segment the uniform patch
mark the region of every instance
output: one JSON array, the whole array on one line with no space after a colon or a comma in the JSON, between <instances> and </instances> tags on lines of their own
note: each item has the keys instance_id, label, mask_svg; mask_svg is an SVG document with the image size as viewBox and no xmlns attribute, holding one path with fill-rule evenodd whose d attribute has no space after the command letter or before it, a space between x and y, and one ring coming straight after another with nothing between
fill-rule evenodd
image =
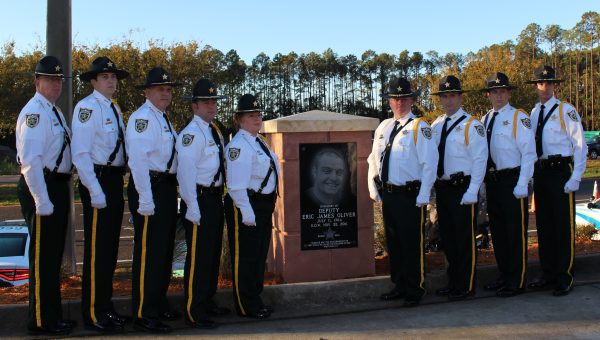
<instances>
[{"instance_id":1,"label":"uniform patch","mask_svg":"<svg viewBox=\"0 0 600 340\"><path fill-rule=\"evenodd\" d=\"M234 161L239 158L241 151L241 149L239 148L229 148L229 152L228 155L230 160L233 161Z\"/></svg>"},{"instance_id":2,"label":"uniform patch","mask_svg":"<svg viewBox=\"0 0 600 340\"><path fill-rule=\"evenodd\" d=\"M567 113L567 114L573 121L578 122L577 114L576 114L575 110L572 110Z\"/></svg>"},{"instance_id":3,"label":"uniform patch","mask_svg":"<svg viewBox=\"0 0 600 340\"><path fill-rule=\"evenodd\" d=\"M182 138L182 144L185 148L186 147L190 145L191 145L194 139L195 135L189 134L184 134Z\"/></svg>"},{"instance_id":4,"label":"uniform patch","mask_svg":"<svg viewBox=\"0 0 600 340\"><path fill-rule=\"evenodd\" d=\"M430 127L424 127L420 129L422 133L425 138L430 139L432 138L432 132Z\"/></svg>"},{"instance_id":5,"label":"uniform patch","mask_svg":"<svg viewBox=\"0 0 600 340\"><path fill-rule=\"evenodd\" d=\"M93 111L92 109L84 108L80 108L78 116L79 121L82 123L86 123L91 117Z\"/></svg>"},{"instance_id":6,"label":"uniform patch","mask_svg":"<svg viewBox=\"0 0 600 340\"><path fill-rule=\"evenodd\" d=\"M140 133L144 132L147 128L148 124L148 120L146 119L136 119L135 124L135 130L139 133Z\"/></svg>"},{"instance_id":7,"label":"uniform patch","mask_svg":"<svg viewBox=\"0 0 600 340\"><path fill-rule=\"evenodd\" d=\"M482 125L477 125L473 126L475 127L477 133L482 137L484 137L485 136L484 129Z\"/></svg>"},{"instance_id":8,"label":"uniform patch","mask_svg":"<svg viewBox=\"0 0 600 340\"><path fill-rule=\"evenodd\" d=\"M521 121L524 126L529 129L531 129L531 120L528 118L522 118Z\"/></svg>"},{"instance_id":9,"label":"uniform patch","mask_svg":"<svg viewBox=\"0 0 600 340\"><path fill-rule=\"evenodd\" d=\"M39 119L40 115L38 114L27 114L25 118L26 125L31 128L32 128L36 127L39 123Z\"/></svg>"}]
</instances>

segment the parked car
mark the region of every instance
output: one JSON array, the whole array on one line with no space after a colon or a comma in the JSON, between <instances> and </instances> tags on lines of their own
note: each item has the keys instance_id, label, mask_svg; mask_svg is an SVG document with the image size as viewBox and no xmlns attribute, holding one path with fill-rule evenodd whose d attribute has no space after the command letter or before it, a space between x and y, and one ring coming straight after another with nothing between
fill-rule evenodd
<instances>
[{"instance_id":1,"label":"parked car","mask_svg":"<svg viewBox=\"0 0 600 340\"><path fill-rule=\"evenodd\" d=\"M29 261L28 252L30 240L28 229L24 220L7 220L0 223L0 287L8 287L21 285L29 282Z\"/></svg>"},{"instance_id":2,"label":"parked car","mask_svg":"<svg viewBox=\"0 0 600 340\"><path fill-rule=\"evenodd\" d=\"M588 147L588 154L589 158L594 160L597 159L600 154L600 135L596 135L598 136L593 136L586 139L586 143Z\"/></svg>"}]
</instances>

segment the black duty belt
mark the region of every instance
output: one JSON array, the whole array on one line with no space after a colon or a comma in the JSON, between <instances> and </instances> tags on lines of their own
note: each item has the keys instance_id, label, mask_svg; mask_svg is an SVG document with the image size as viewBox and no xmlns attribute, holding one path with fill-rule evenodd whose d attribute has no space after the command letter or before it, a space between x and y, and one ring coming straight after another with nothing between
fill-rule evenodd
<instances>
[{"instance_id":1,"label":"black duty belt","mask_svg":"<svg viewBox=\"0 0 600 340\"><path fill-rule=\"evenodd\" d=\"M465 188L470 185L471 177L470 175L466 175L462 172L451 174L449 179L439 179L435 182L435 186L441 188L448 188L452 187Z\"/></svg>"},{"instance_id":2,"label":"black duty belt","mask_svg":"<svg viewBox=\"0 0 600 340\"><path fill-rule=\"evenodd\" d=\"M421 182L417 180L413 181L409 181L404 185L400 185L400 186L389 183L382 183L378 175L374 179L376 185L379 192L383 191L389 193L418 193L421 186Z\"/></svg>"},{"instance_id":3,"label":"black duty belt","mask_svg":"<svg viewBox=\"0 0 600 340\"><path fill-rule=\"evenodd\" d=\"M487 182L491 181L493 182L497 182L501 180L510 179L518 179L518 178L520 174L520 167L516 167L514 168L510 168L498 170L490 170L486 173L485 180Z\"/></svg>"},{"instance_id":4,"label":"black duty belt","mask_svg":"<svg viewBox=\"0 0 600 340\"><path fill-rule=\"evenodd\" d=\"M248 189L247 191L249 198L255 199L266 200L272 200L274 201L276 197L276 195L275 191L272 192L267 194L261 193L258 192L252 189Z\"/></svg>"},{"instance_id":5,"label":"black duty belt","mask_svg":"<svg viewBox=\"0 0 600 340\"><path fill-rule=\"evenodd\" d=\"M94 171L98 177L105 175L112 176L121 176L125 175L126 169L124 166L111 166L94 164Z\"/></svg>"},{"instance_id":6,"label":"black duty belt","mask_svg":"<svg viewBox=\"0 0 600 340\"><path fill-rule=\"evenodd\" d=\"M213 195L222 195L223 193L223 186L217 186L219 187L212 186L208 187L197 184L196 186L198 195L206 194Z\"/></svg>"},{"instance_id":7,"label":"black duty belt","mask_svg":"<svg viewBox=\"0 0 600 340\"><path fill-rule=\"evenodd\" d=\"M573 157L569 156L555 155L551 155L546 159L539 159L536 163L536 168L541 169L562 169L567 167L573 163Z\"/></svg>"},{"instance_id":8,"label":"black duty belt","mask_svg":"<svg viewBox=\"0 0 600 340\"><path fill-rule=\"evenodd\" d=\"M176 174L172 173L150 170L149 172L151 183L165 182L166 183L177 185L177 181Z\"/></svg>"},{"instance_id":9,"label":"black duty belt","mask_svg":"<svg viewBox=\"0 0 600 340\"><path fill-rule=\"evenodd\" d=\"M44 168L43 173L44 173L44 177L46 180L57 181L63 181L65 182L70 180L73 174L69 173L61 173L52 171L48 168Z\"/></svg>"}]
</instances>

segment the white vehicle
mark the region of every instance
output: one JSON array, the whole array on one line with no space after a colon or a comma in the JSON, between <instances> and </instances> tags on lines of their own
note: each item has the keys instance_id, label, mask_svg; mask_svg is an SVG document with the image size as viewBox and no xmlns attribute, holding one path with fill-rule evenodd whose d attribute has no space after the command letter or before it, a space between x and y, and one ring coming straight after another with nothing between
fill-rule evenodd
<instances>
[{"instance_id":1,"label":"white vehicle","mask_svg":"<svg viewBox=\"0 0 600 340\"><path fill-rule=\"evenodd\" d=\"M28 252L30 240L28 229L24 220L7 220L0 223L0 287L8 287L21 285L29 282L29 261Z\"/></svg>"}]
</instances>

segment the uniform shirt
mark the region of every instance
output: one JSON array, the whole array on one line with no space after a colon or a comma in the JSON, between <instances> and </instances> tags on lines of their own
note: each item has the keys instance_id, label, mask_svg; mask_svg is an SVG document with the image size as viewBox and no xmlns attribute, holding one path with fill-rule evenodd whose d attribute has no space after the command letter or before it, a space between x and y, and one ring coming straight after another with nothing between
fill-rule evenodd
<instances>
[{"instance_id":1,"label":"uniform shirt","mask_svg":"<svg viewBox=\"0 0 600 340\"><path fill-rule=\"evenodd\" d=\"M466 117L451 130L446 139L444 162L444 173L441 179L450 179L450 175L460 172L471 176L470 184L466 192L473 194L477 194L485 176L488 152L484 126L478 120L474 119L470 123L467 132L467 124L471 116L461 108L453 114L447 124L447 130L459 119L463 116ZM432 125L433 135L438 146L440 143L442 131L445 119L449 117L445 114L436 119Z\"/></svg>"},{"instance_id":2,"label":"uniform shirt","mask_svg":"<svg viewBox=\"0 0 600 340\"><path fill-rule=\"evenodd\" d=\"M101 194L102 190L94 171L94 164L106 165L117 143L119 132L118 125L125 131L125 126L119 108L115 105L118 115L118 123L111 107L112 101L94 89L91 94L79 102L75 107L73 114L73 140L72 144L73 162L77 169L79 178L89 191L92 197ZM121 143L111 166L124 166L123 147Z\"/></svg>"},{"instance_id":3,"label":"uniform shirt","mask_svg":"<svg viewBox=\"0 0 600 340\"><path fill-rule=\"evenodd\" d=\"M126 145L128 157L128 164L135 183L135 187L140 197L140 203L148 203L153 202L151 189L151 185L149 171L165 172L167 169L167 165L172 153L172 149L177 135L174 129L163 117L163 112L159 111L148 99L144 104L133 113L129 119L126 132ZM173 163L168 173L176 173L177 165L177 158L174 154Z\"/></svg>"},{"instance_id":4,"label":"uniform shirt","mask_svg":"<svg viewBox=\"0 0 600 340\"><path fill-rule=\"evenodd\" d=\"M507 104L499 110L495 120L489 147L491 157L496 165L496 170L498 170L520 167L520 173L517 185L522 187L527 185L533 174L534 163L537 159L534 135L529 117L524 112L519 112L516 121L516 127L514 125L514 114L516 109L509 104ZM486 131L493 116L494 110L490 110L483 118ZM514 127L516 130L516 139L513 132Z\"/></svg>"},{"instance_id":5,"label":"uniform shirt","mask_svg":"<svg viewBox=\"0 0 600 340\"><path fill-rule=\"evenodd\" d=\"M50 203L43 172L44 168L51 170L55 168L57 159L63 146L65 129L70 136L70 130L62 113L58 107L56 108L58 112L64 128L60 124L52 109L54 105L38 92L32 97L20 112L16 127L16 138L17 158L21 165L21 172L37 205ZM57 171L61 173L70 173L72 165L71 152L68 145L64 151L62 160Z\"/></svg>"},{"instance_id":6,"label":"uniform shirt","mask_svg":"<svg viewBox=\"0 0 600 340\"><path fill-rule=\"evenodd\" d=\"M180 194L190 210L199 211L197 200L196 184L206 187L209 187L212 183L215 175L219 169L219 148L213 137L211 130L208 123L198 116L194 116L191 122L183 129L179 135L176 143L178 164L177 175ZM217 187L222 186L223 182L222 176L219 177L213 186ZM224 140L220 135L221 145L224 145Z\"/></svg>"},{"instance_id":7,"label":"uniform shirt","mask_svg":"<svg viewBox=\"0 0 600 340\"><path fill-rule=\"evenodd\" d=\"M404 125L410 118L414 119L397 134L393 142L390 152L389 164L388 183L396 185L403 185L407 182L417 180L421 181L421 187L419 195L425 199L429 198L431 189L436 177L438 154L435 142L432 137L431 127L422 119L415 130L415 117L411 112L401 119L399 125ZM375 131L372 151L368 158L369 169L368 174L368 184L371 197L375 199L378 195L373 177L381 176L381 166L382 156L394 126L395 118L389 118L382 122ZM416 134L417 143L413 142Z\"/></svg>"},{"instance_id":8,"label":"uniform shirt","mask_svg":"<svg viewBox=\"0 0 600 340\"><path fill-rule=\"evenodd\" d=\"M256 138L261 136L253 136L245 130L240 129L227 146L225 151L227 180L227 189L236 206L242 210L250 208L250 204L246 190L250 189L258 191L271 166L269 156L264 152ZM264 194L268 194L275 191L275 175L272 171L266 185L261 192ZM276 154L269 148L272 159L273 158L278 176L280 172L278 159Z\"/></svg>"},{"instance_id":9,"label":"uniform shirt","mask_svg":"<svg viewBox=\"0 0 600 340\"><path fill-rule=\"evenodd\" d=\"M566 128L562 130L559 114L559 107L556 108L546 123L543 130L542 141L543 153L541 159L547 159L549 155L573 156L574 162L573 172L571 178L575 180L580 181L586 167L587 145L584 139L583 129L580 117L574 107L568 103L564 103L563 108L563 120ZM535 135L538 122L540 108L541 104L537 103L531 113L532 127ZM560 101L553 96L544 105L544 119L555 104L560 105Z\"/></svg>"}]
</instances>

